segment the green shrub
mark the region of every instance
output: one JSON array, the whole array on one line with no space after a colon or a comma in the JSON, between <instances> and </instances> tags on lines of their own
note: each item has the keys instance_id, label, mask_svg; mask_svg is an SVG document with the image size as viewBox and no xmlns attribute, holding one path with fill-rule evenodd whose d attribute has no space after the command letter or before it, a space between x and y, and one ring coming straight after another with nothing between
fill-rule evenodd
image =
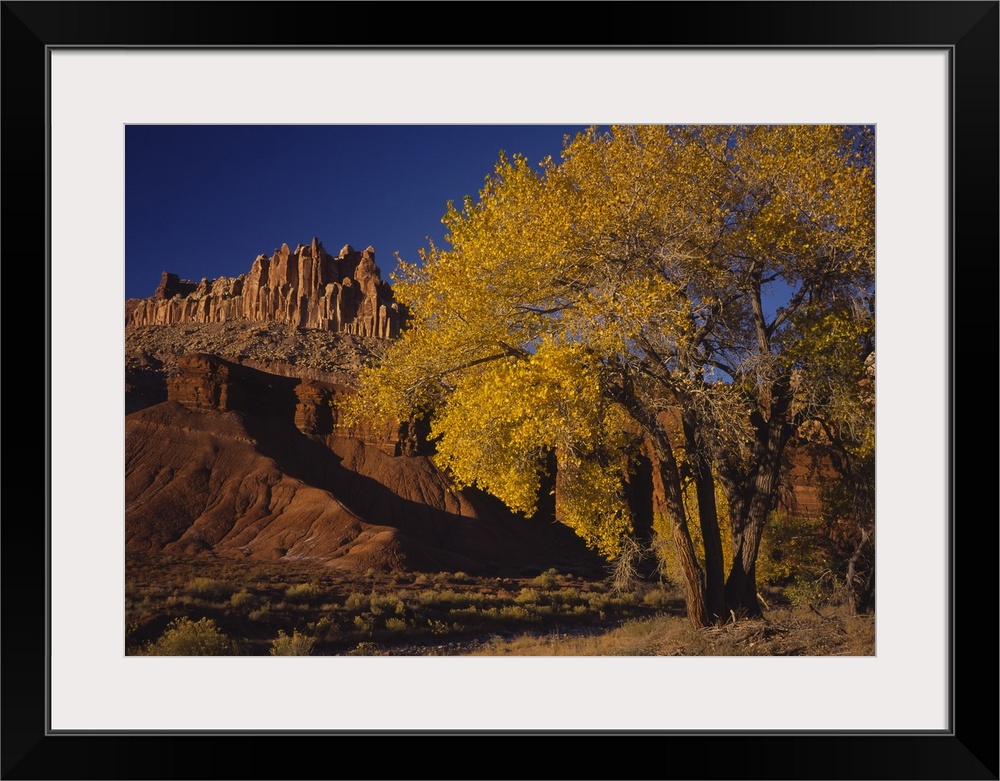
<instances>
[{"instance_id":1,"label":"green shrub","mask_svg":"<svg viewBox=\"0 0 1000 781\"><path fill-rule=\"evenodd\" d=\"M311 654L315 643L314 639L295 629L292 636L288 636L284 631L279 630L277 638L271 642L269 655L280 656L307 656Z\"/></svg>"},{"instance_id":2,"label":"green shrub","mask_svg":"<svg viewBox=\"0 0 1000 781\"><path fill-rule=\"evenodd\" d=\"M145 650L148 655L164 656L168 655L197 656L236 655L236 645L230 638L220 631L213 619L203 618L196 622L185 616L172 621L161 636Z\"/></svg>"}]
</instances>

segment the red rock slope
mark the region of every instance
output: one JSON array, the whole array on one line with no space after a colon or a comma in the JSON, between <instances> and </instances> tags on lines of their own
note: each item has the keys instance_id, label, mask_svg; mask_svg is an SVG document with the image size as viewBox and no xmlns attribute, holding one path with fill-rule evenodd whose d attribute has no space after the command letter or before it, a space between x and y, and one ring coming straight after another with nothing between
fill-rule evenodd
<instances>
[{"instance_id":1,"label":"red rock slope","mask_svg":"<svg viewBox=\"0 0 1000 781\"><path fill-rule=\"evenodd\" d=\"M455 491L427 457L413 455L403 427L390 430L340 427L332 416L323 417L329 400L350 390L328 384L269 374L201 353L180 359L179 372L168 383L169 400L126 416L126 550L273 560L309 558L354 571L373 569L444 570L505 574L527 573L553 566L577 572L598 572L602 564L569 529L546 519L526 520L513 515L494 500L475 491Z\"/></svg>"}]
</instances>

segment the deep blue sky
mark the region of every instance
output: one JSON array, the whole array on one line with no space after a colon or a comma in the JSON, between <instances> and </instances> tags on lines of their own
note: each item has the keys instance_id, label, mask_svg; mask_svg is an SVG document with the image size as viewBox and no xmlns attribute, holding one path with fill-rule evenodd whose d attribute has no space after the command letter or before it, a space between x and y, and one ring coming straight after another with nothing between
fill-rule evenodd
<instances>
[{"instance_id":1,"label":"deep blue sky","mask_svg":"<svg viewBox=\"0 0 1000 781\"><path fill-rule=\"evenodd\" d=\"M332 255L348 242L358 249L373 245L384 279L395 268L395 251L408 261L415 261L428 236L442 244L444 228L440 221L448 201L477 195L503 148L508 154L522 153L535 165L548 154L558 159L564 136L584 130L583 126L527 125L493 126L403 126L290 126L132 125L125 129L125 298L152 296L164 270L195 281L247 273L257 254L270 254L284 242L292 247L318 237Z\"/></svg>"}]
</instances>

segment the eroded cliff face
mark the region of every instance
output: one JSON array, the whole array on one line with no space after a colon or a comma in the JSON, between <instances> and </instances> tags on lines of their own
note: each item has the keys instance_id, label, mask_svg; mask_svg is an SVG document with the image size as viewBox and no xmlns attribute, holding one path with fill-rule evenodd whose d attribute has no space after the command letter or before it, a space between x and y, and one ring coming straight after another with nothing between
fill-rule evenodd
<instances>
[{"instance_id":1,"label":"eroded cliff face","mask_svg":"<svg viewBox=\"0 0 1000 781\"><path fill-rule=\"evenodd\" d=\"M126 303L126 327L186 323L221 323L236 320L285 323L293 326L386 339L397 336L406 312L394 299L390 284L382 280L372 246L359 253L347 244L336 257L327 253L317 238L308 245L299 245L293 252L286 243L270 257L261 254L254 260L249 273L233 278L204 279L199 283L179 279L175 274L164 272L155 294L149 298Z\"/></svg>"},{"instance_id":2,"label":"eroded cliff face","mask_svg":"<svg viewBox=\"0 0 1000 781\"><path fill-rule=\"evenodd\" d=\"M170 399L127 415L125 437L125 544L127 553L219 556L265 560L310 559L359 573L373 570L460 571L510 576L555 566L577 573L601 574L604 563L566 526L518 517L491 498L471 489L458 490L420 449L421 438L410 424L373 425L346 421L339 412L340 403L353 389L337 383L272 374L204 353L182 355L166 385Z\"/></svg>"},{"instance_id":3,"label":"eroded cliff face","mask_svg":"<svg viewBox=\"0 0 1000 781\"><path fill-rule=\"evenodd\" d=\"M352 388L342 384L278 375L230 362L211 354L197 353L179 357L177 365L178 371L167 380L168 400L198 412L240 412L260 419L275 418L292 420L299 431L310 436L356 439L391 456L426 454L426 443L414 435L414 422L374 424L366 420L350 422L341 415L340 409L345 399L356 391Z\"/></svg>"}]
</instances>

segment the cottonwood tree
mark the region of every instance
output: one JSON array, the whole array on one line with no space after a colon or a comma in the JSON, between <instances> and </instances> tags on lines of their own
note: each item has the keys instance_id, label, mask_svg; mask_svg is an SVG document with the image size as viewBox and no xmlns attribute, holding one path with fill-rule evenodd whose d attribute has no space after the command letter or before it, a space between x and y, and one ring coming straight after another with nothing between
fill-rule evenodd
<instances>
[{"instance_id":1,"label":"cottonwood tree","mask_svg":"<svg viewBox=\"0 0 1000 781\"><path fill-rule=\"evenodd\" d=\"M754 565L768 514L775 507L786 443L803 420L825 416L833 388L848 384L870 348L874 286L874 148L871 128L818 126L716 127L618 126L566 139L560 163L548 158L536 169L523 157L501 155L478 197L446 208L446 248L431 243L416 264L401 261L394 288L413 316L402 337L390 344L380 365L363 373L361 401L366 415L400 419L427 414L439 464L461 484L476 484L515 509L531 515L553 452L559 476L558 517L604 554L614 556L632 523L623 483L623 460L639 441L651 457L663 510L684 576L689 617L699 627L738 614L758 614ZM717 481L727 500L733 562L726 574L716 498ZM692 544L683 480L693 482L704 556Z\"/></svg>"}]
</instances>

